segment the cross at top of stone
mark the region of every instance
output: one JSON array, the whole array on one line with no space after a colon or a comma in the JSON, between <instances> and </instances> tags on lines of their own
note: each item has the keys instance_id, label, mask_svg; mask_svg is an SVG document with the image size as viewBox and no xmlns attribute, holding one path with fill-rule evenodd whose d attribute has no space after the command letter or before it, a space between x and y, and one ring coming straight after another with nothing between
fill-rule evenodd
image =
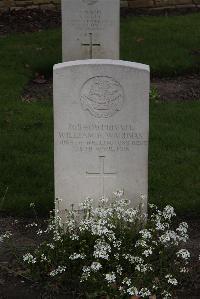
<instances>
[{"instance_id":1,"label":"cross at top of stone","mask_svg":"<svg viewBox=\"0 0 200 299\"><path fill-rule=\"evenodd\" d=\"M104 192L105 194L104 188L105 190L104 185L104 180L106 176L115 175L118 173L115 171L110 171L106 172L105 169L105 158L107 157L103 156L99 156L99 170L97 171L92 172L86 171L86 175L97 176L100 178L101 182L101 194L100 194L101 196L105 195Z\"/></svg>"},{"instance_id":2,"label":"cross at top of stone","mask_svg":"<svg viewBox=\"0 0 200 299\"><path fill-rule=\"evenodd\" d=\"M89 43L83 43L80 45L85 46L89 46L89 58L92 59L93 57L93 47L96 46L101 46L100 43L93 43L93 34L91 33L89 33Z\"/></svg>"}]
</instances>

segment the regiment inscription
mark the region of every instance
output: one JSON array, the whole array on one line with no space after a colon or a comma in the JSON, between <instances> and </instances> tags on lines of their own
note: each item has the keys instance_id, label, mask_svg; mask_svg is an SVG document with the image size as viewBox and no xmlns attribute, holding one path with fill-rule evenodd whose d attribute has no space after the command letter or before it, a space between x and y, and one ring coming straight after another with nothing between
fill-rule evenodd
<instances>
[{"instance_id":1,"label":"regiment inscription","mask_svg":"<svg viewBox=\"0 0 200 299\"><path fill-rule=\"evenodd\" d=\"M139 146L143 145L146 146L148 142L148 137L137 131L132 124L125 124L121 125L119 124L111 125L101 124L103 125L98 125L94 123L88 123L84 124L76 123L69 123L66 131L58 132L58 139L60 140L60 144L67 147L70 147L70 150L77 152L95 152L98 154L109 152L131 151L133 146Z\"/></svg>"}]
</instances>

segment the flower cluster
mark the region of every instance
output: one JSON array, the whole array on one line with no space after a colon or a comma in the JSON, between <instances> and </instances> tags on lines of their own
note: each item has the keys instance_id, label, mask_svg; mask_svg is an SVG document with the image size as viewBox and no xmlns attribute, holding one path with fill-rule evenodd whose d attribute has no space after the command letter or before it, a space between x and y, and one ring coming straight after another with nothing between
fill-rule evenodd
<instances>
[{"instance_id":1,"label":"flower cluster","mask_svg":"<svg viewBox=\"0 0 200 299\"><path fill-rule=\"evenodd\" d=\"M36 258L34 257L33 256L31 253L26 253L23 257L23 261L27 263L28 264L35 264L36 262Z\"/></svg>"},{"instance_id":2,"label":"flower cluster","mask_svg":"<svg viewBox=\"0 0 200 299\"><path fill-rule=\"evenodd\" d=\"M180 276L187 272L190 253L185 249L181 247L188 239L187 231L188 227L185 221L173 230L173 220L176 216L173 207L167 205L162 211L153 205L149 205L149 212L148 216L141 207L135 208L131 207L130 201L125 198L123 191L117 191L111 200L103 197L94 206L92 198L87 198L81 205L79 211L66 211L65 217L60 218L58 212L56 217L52 219L45 231L38 230L38 234L47 234L47 240L41 244L33 254L28 253L24 255L24 262L39 275L66 282L68 277L72 277L81 284L84 284L84 289L95 293L99 290L99 295L104 294L119 298L128 298L132 296L140 296L147 299L150 295L156 294L165 299L170 298L173 290L180 282Z\"/></svg>"},{"instance_id":3,"label":"flower cluster","mask_svg":"<svg viewBox=\"0 0 200 299\"><path fill-rule=\"evenodd\" d=\"M8 239L11 239L9 238L13 235L12 234L10 231L6 231L4 234L0 235L0 242L2 242Z\"/></svg>"}]
</instances>

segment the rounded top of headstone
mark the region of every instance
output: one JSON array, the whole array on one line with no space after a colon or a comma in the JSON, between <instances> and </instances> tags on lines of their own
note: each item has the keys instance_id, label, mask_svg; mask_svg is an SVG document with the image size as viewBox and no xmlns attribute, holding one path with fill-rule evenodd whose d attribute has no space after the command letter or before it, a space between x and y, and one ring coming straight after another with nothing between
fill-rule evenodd
<instances>
[{"instance_id":1,"label":"rounded top of headstone","mask_svg":"<svg viewBox=\"0 0 200 299\"><path fill-rule=\"evenodd\" d=\"M98 0L82 0L82 2L88 5L92 5L98 2Z\"/></svg>"},{"instance_id":2,"label":"rounded top of headstone","mask_svg":"<svg viewBox=\"0 0 200 299\"><path fill-rule=\"evenodd\" d=\"M83 60L79 60L71 61L55 64L53 68L55 69L53 70L60 69L67 67L70 67L82 65L100 65L104 66L105 65L109 65L114 66L114 65L118 66L134 68L140 70L150 72L150 68L149 65L139 63L128 61L121 60L103 59L85 59Z\"/></svg>"}]
</instances>

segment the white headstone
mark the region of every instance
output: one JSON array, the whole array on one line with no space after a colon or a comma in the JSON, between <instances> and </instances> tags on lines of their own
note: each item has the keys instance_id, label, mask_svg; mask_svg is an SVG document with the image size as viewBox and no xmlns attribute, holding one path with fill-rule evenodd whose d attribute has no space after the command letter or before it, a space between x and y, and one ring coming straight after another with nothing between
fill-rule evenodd
<instances>
[{"instance_id":1,"label":"white headstone","mask_svg":"<svg viewBox=\"0 0 200 299\"><path fill-rule=\"evenodd\" d=\"M63 199L61 210L69 208L73 203L74 207L88 196L95 198L101 197L102 195L109 196L116 190L123 189L133 205L137 205L141 194L147 196L148 188L148 143L149 121L149 66L131 62L107 60L83 60L79 61L62 63L54 66L54 118L55 172L55 197Z\"/></svg>"},{"instance_id":2,"label":"white headstone","mask_svg":"<svg viewBox=\"0 0 200 299\"><path fill-rule=\"evenodd\" d=\"M62 39L63 61L69 61L81 59L100 58L119 59L119 50L120 6L120 0L62 0Z\"/></svg>"}]
</instances>

